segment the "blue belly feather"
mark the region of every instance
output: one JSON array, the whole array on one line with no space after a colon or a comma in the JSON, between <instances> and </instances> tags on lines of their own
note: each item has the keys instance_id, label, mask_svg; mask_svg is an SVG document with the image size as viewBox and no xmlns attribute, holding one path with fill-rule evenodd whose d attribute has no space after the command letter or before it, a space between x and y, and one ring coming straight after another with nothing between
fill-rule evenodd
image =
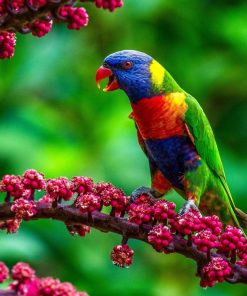
<instances>
[{"instance_id":1,"label":"blue belly feather","mask_svg":"<svg viewBox=\"0 0 247 296\"><path fill-rule=\"evenodd\" d=\"M149 154L165 177L173 186L178 188L184 191L184 184L183 180L186 172L195 170L200 164L200 159L194 146L189 137L185 136L176 136L171 138L163 139L152 139L144 140Z\"/></svg>"}]
</instances>

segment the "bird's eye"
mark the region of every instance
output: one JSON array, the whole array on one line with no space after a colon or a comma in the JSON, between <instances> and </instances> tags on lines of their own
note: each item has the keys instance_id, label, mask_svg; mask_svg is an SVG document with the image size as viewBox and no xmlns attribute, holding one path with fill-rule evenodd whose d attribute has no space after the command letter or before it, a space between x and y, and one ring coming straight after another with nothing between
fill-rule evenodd
<instances>
[{"instance_id":1,"label":"bird's eye","mask_svg":"<svg viewBox=\"0 0 247 296\"><path fill-rule=\"evenodd\" d=\"M131 69L133 65L132 62L128 61L125 61L125 63L124 61L122 65L123 69L127 70Z\"/></svg>"},{"instance_id":2,"label":"bird's eye","mask_svg":"<svg viewBox=\"0 0 247 296\"><path fill-rule=\"evenodd\" d=\"M108 64L105 62L103 64L104 69L105 68L110 68Z\"/></svg>"}]
</instances>

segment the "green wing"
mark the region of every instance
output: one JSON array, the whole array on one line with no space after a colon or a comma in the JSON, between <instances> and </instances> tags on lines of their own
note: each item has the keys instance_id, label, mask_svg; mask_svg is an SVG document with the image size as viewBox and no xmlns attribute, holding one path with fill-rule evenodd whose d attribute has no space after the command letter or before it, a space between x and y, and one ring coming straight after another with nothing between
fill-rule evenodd
<instances>
[{"instance_id":1,"label":"green wing","mask_svg":"<svg viewBox=\"0 0 247 296\"><path fill-rule=\"evenodd\" d=\"M193 139L192 140L194 143L198 153L202 159L206 162L209 168L213 171L214 175L220 179L222 186L223 186L231 204L232 208L236 208L235 207L226 179L223 167L217 145L215 139L214 135L209 122L204 112L199 104L196 99L191 96L187 94L186 98L186 102L188 107L185 114L185 122Z\"/></svg>"},{"instance_id":2,"label":"green wing","mask_svg":"<svg viewBox=\"0 0 247 296\"><path fill-rule=\"evenodd\" d=\"M186 101L188 107L185 114L185 121L191 134L198 153L202 159L206 162L210 169L218 176L225 179L225 175L223 167L217 146L212 129L207 118L198 102L194 98L187 94Z\"/></svg>"}]
</instances>

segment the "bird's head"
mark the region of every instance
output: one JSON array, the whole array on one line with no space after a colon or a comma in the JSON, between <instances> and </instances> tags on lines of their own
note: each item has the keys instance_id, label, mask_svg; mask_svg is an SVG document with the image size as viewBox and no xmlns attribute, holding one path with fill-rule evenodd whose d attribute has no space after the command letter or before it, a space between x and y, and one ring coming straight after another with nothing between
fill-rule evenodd
<instances>
[{"instance_id":1,"label":"bird's head","mask_svg":"<svg viewBox=\"0 0 247 296\"><path fill-rule=\"evenodd\" d=\"M124 90L130 99L130 101L134 103L143 98L148 98L163 92L163 83L165 72L164 68L150 56L144 53L132 50L124 50L112 54L106 57L102 66L98 70L96 74L96 81L99 87L101 79L110 78L104 91L112 91L120 88L120 89Z\"/></svg>"}]
</instances>

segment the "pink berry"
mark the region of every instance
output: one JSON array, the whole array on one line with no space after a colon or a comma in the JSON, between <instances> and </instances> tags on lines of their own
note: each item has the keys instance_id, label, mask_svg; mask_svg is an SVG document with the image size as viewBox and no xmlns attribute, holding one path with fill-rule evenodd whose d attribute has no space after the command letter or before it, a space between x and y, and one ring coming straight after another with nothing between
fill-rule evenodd
<instances>
[{"instance_id":1,"label":"pink berry","mask_svg":"<svg viewBox=\"0 0 247 296\"><path fill-rule=\"evenodd\" d=\"M33 36L42 37L49 33L52 27L52 21L47 21L35 20L34 22L30 24L31 31Z\"/></svg>"},{"instance_id":2,"label":"pink berry","mask_svg":"<svg viewBox=\"0 0 247 296\"><path fill-rule=\"evenodd\" d=\"M24 173L22 181L23 184L25 189L29 189L42 190L45 188L45 183L44 176L42 173L38 173L36 170L30 169Z\"/></svg>"},{"instance_id":3,"label":"pink berry","mask_svg":"<svg viewBox=\"0 0 247 296\"><path fill-rule=\"evenodd\" d=\"M173 238L171 233L168 227L161 224L158 224L151 229L148 234L148 239L149 243L153 246L153 248L159 252L163 252L162 251L166 252L166 250L165 250L169 245Z\"/></svg>"},{"instance_id":4,"label":"pink berry","mask_svg":"<svg viewBox=\"0 0 247 296\"><path fill-rule=\"evenodd\" d=\"M39 296L54 296L56 289L60 283L60 281L51 277L47 277L45 278L41 278L39 284Z\"/></svg>"},{"instance_id":5,"label":"pink berry","mask_svg":"<svg viewBox=\"0 0 247 296\"><path fill-rule=\"evenodd\" d=\"M67 178L65 177L59 177L61 178L53 179L49 179L47 182L46 187L46 191L53 200L57 200L58 198L62 198L67 201L70 200L73 194L73 192L71 189L71 184Z\"/></svg>"},{"instance_id":6,"label":"pink berry","mask_svg":"<svg viewBox=\"0 0 247 296\"><path fill-rule=\"evenodd\" d=\"M25 9L26 11L25 0L6 0L7 5L9 9L10 10L14 13L17 14L22 13Z\"/></svg>"},{"instance_id":7,"label":"pink berry","mask_svg":"<svg viewBox=\"0 0 247 296\"><path fill-rule=\"evenodd\" d=\"M29 264L22 262L18 262L12 269L12 279L17 281L22 282L25 280L30 279L28 280L35 278L35 271L31 268Z\"/></svg>"},{"instance_id":8,"label":"pink berry","mask_svg":"<svg viewBox=\"0 0 247 296\"><path fill-rule=\"evenodd\" d=\"M232 252L236 250L240 251L244 249L247 242L242 230L239 229L235 227L229 225L225 227L225 231L219 236L219 240L220 246L219 244L218 251L219 253L223 253L228 256L232 256Z\"/></svg>"},{"instance_id":9,"label":"pink berry","mask_svg":"<svg viewBox=\"0 0 247 296\"><path fill-rule=\"evenodd\" d=\"M85 26L87 26L88 22L88 15L86 11L83 7L78 7L64 6L62 7L61 7L59 11L59 15L68 23L67 27L70 29L78 30Z\"/></svg>"},{"instance_id":10,"label":"pink berry","mask_svg":"<svg viewBox=\"0 0 247 296\"><path fill-rule=\"evenodd\" d=\"M241 259L235 263L237 263L237 264L247 267L247 243L244 248L239 252L238 253L238 257Z\"/></svg>"},{"instance_id":11,"label":"pink berry","mask_svg":"<svg viewBox=\"0 0 247 296\"><path fill-rule=\"evenodd\" d=\"M119 8L123 6L123 1L121 0L96 0L95 3L96 7L106 9L112 12L117 8Z\"/></svg>"},{"instance_id":12,"label":"pink berry","mask_svg":"<svg viewBox=\"0 0 247 296\"><path fill-rule=\"evenodd\" d=\"M71 283L65 282L61 283L61 281L56 287L54 291L54 292L53 296L76 296L77 292L75 288Z\"/></svg>"},{"instance_id":13,"label":"pink berry","mask_svg":"<svg viewBox=\"0 0 247 296\"><path fill-rule=\"evenodd\" d=\"M0 16L4 15L7 11L6 5L6 1L4 0L0 0Z\"/></svg>"},{"instance_id":14,"label":"pink berry","mask_svg":"<svg viewBox=\"0 0 247 296\"><path fill-rule=\"evenodd\" d=\"M96 210L100 211L102 207L100 197L92 193L87 193L89 194L82 194L77 197L75 201L75 206L83 213L96 211Z\"/></svg>"},{"instance_id":15,"label":"pink berry","mask_svg":"<svg viewBox=\"0 0 247 296\"><path fill-rule=\"evenodd\" d=\"M7 279L9 278L9 270L7 266L2 262L0 262L0 283L2 283Z\"/></svg>"},{"instance_id":16,"label":"pink berry","mask_svg":"<svg viewBox=\"0 0 247 296\"><path fill-rule=\"evenodd\" d=\"M48 194L46 194L42 196L39 200L40 203L45 203L50 204L48 203L52 204L53 200L53 198Z\"/></svg>"},{"instance_id":17,"label":"pink berry","mask_svg":"<svg viewBox=\"0 0 247 296\"><path fill-rule=\"evenodd\" d=\"M37 213L36 204L32 201L27 200L23 198L20 198L16 200L11 207L11 211L15 213L15 219L21 219L28 220Z\"/></svg>"},{"instance_id":18,"label":"pink berry","mask_svg":"<svg viewBox=\"0 0 247 296\"><path fill-rule=\"evenodd\" d=\"M26 0L28 6L33 8L34 9L38 9L45 6L47 4L48 0Z\"/></svg>"},{"instance_id":19,"label":"pink berry","mask_svg":"<svg viewBox=\"0 0 247 296\"><path fill-rule=\"evenodd\" d=\"M131 203L127 211L128 215L128 220L133 223L140 225L144 223L151 223L153 219L153 207L150 206L146 204L139 204Z\"/></svg>"},{"instance_id":20,"label":"pink berry","mask_svg":"<svg viewBox=\"0 0 247 296\"><path fill-rule=\"evenodd\" d=\"M172 227L173 232L174 230L184 235L189 235L196 231L200 230L201 226L200 222L201 214L197 211L192 209L187 212L181 215L177 215L174 219L170 219L170 221L169 221Z\"/></svg>"},{"instance_id":21,"label":"pink berry","mask_svg":"<svg viewBox=\"0 0 247 296\"><path fill-rule=\"evenodd\" d=\"M132 264L133 254L134 256L134 252L131 248L130 250L129 246L126 244L122 245L118 245L114 247L111 253L111 259L114 265L119 266L117 267L127 268Z\"/></svg>"},{"instance_id":22,"label":"pink berry","mask_svg":"<svg viewBox=\"0 0 247 296\"><path fill-rule=\"evenodd\" d=\"M201 229L204 230L211 230L212 233L216 235L219 235L221 233L222 229L222 223L219 218L218 216L214 215L210 216L201 217L200 222L201 220Z\"/></svg>"},{"instance_id":23,"label":"pink berry","mask_svg":"<svg viewBox=\"0 0 247 296\"><path fill-rule=\"evenodd\" d=\"M138 196L137 196L134 201L135 204L146 204L151 205L153 204L153 200L152 199L148 194L142 194Z\"/></svg>"},{"instance_id":24,"label":"pink berry","mask_svg":"<svg viewBox=\"0 0 247 296\"><path fill-rule=\"evenodd\" d=\"M7 232L8 234L12 234L17 233L17 232L19 229L21 222L21 220L19 219L11 219L13 220L9 220L6 222L6 226Z\"/></svg>"},{"instance_id":25,"label":"pink berry","mask_svg":"<svg viewBox=\"0 0 247 296\"><path fill-rule=\"evenodd\" d=\"M7 230L8 235L9 234L13 234L16 233L19 229L21 222L21 220L17 219L12 219L8 220L5 221L1 222L0 223L0 230Z\"/></svg>"},{"instance_id":26,"label":"pink berry","mask_svg":"<svg viewBox=\"0 0 247 296\"><path fill-rule=\"evenodd\" d=\"M3 192L7 192L12 196L16 198L20 198L24 192L24 189L21 178L20 176L10 175L4 175L0 183L0 191Z\"/></svg>"},{"instance_id":27,"label":"pink berry","mask_svg":"<svg viewBox=\"0 0 247 296\"><path fill-rule=\"evenodd\" d=\"M223 282L227 276L228 277L231 273L231 269L232 270L228 262L223 259L224 258L218 257L214 257L209 263L202 268L201 276L202 278L200 284L203 287L208 287L206 286L213 287L216 283L220 282Z\"/></svg>"},{"instance_id":28,"label":"pink berry","mask_svg":"<svg viewBox=\"0 0 247 296\"><path fill-rule=\"evenodd\" d=\"M192 238L194 243L199 251L206 252L211 249L216 248L220 245L219 244L217 240L217 236L214 234L209 230L201 230L201 231L195 234Z\"/></svg>"},{"instance_id":29,"label":"pink berry","mask_svg":"<svg viewBox=\"0 0 247 296\"><path fill-rule=\"evenodd\" d=\"M71 187L72 191L77 193L79 194L84 193L82 194L88 193L92 193L94 189L94 184L92 179L87 177L74 176L71 182Z\"/></svg>"},{"instance_id":30,"label":"pink berry","mask_svg":"<svg viewBox=\"0 0 247 296\"><path fill-rule=\"evenodd\" d=\"M176 206L175 203L164 200L160 200L156 202L155 203L153 207L154 211L154 217L157 221L162 222L166 221L167 219L171 219L175 217L176 215L175 211L174 211Z\"/></svg>"},{"instance_id":31,"label":"pink berry","mask_svg":"<svg viewBox=\"0 0 247 296\"><path fill-rule=\"evenodd\" d=\"M37 278L33 278L24 281L20 283L16 283L14 282L8 286L8 288L14 290L21 296L34 296L38 295L39 291L38 289L39 283L39 279Z\"/></svg>"}]
</instances>

